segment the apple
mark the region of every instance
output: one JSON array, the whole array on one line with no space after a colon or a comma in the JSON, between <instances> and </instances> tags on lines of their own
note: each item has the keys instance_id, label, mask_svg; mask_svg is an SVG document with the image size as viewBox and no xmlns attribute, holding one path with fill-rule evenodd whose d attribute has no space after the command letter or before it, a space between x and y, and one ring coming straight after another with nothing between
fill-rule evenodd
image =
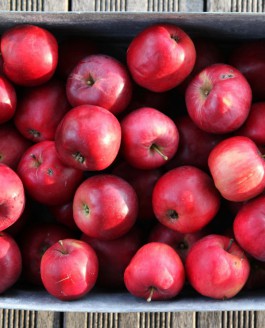
<instances>
[{"instance_id":1,"label":"apple","mask_svg":"<svg viewBox=\"0 0 265 328\"><path fill-rule=\"evenodd\" d=\"M33 199L42 204L49 205L60 205L65 203L71 201L77 188L83 179L83 171L64 165L59 158L56 150L54 141L41 141L28 148L21 158L17 168L17 172L21 179L27 192Z\"/></svg>"},{"instance_id":2,"label":"apple","mask_svg":"<svg viewBox=\"0 0 265 328\"><path fill-rule=\"evenodd\" d=\"M153 189L155 184L162 174L162 171L159 169L141 170L131 166L127 162L123 161L116 165L112 171L112 174L116 175L124 179L131 184L137 194L139 207L138 212L138 221L146 222L150 222L154 221L155 216L154 215L152 203L152 195Z\"/></svg>"},{"instance_id":3,"label":"apple","mask_svg":"<svg viewBox=\"0 0 265 328\"><path fill-rule=\"evenodd\" d=\"M260 194L265 189L265 174L264 161L255 143L250 138L243 136L233 136L225 139L215 146L210 153L208 160L209 169L210 171L216 187L225 199L236 202L244 202Z\"/></svg>"},{"instance_id":4,"label":"apple","mask_svg":"<svg viewBox=\"0 0 265 328\"><path fill-rule=\"evenodd\" d=\"M0 283L0 293L3 293L10 288L17 282L20 277L22 266L21 252L16 242L12 236L5 232L1 231L0 234L0 264L1 268Z\"/></svg>"},{"instance_id":5,"label":"apple","mask_svg":"<svg viewBox=\"0 0 265 328\"><path fill-rule=\"evenodd\" d=\"M135 82L141 86L151 91L158 92L163 92L174 88L182 82L191 72L194 66L196 57L196 53L194 44L190 37L180 28L173 24L162 23L155 24L146 28L133 38L128 47L126 59L129 70Z\"/></svg>"},{"instance_id":6,"label":"apple","mask_svg":"<svg viewBox=\"0 0 265 328\"><path fill-rule=\"evenodd\" d=\"M184 264L188 253L193 244L206 235L208 229L204 229L191 233L182 233L173 230L158 222L151 230L148 236L148 242L159 242L164 243L174 248L180 257Z\"/></svg>"},{"instance_id":7,"label":"apple","mask_svg":"<svg viewBox=\"0 0 265 328\"><path fill-rule=\"evenodd\" d=\"M220 134L229 133L239 128L246 120L250 110L252 99L252 92L249 84L243 74L235 68L229 65L220 63L211 65L207 67L194 77L187 87L185 95L187 110L191 118L198 127L207 132Z\"/></svg>"},{"instance_id":8,"label":"apple","mask_svg":"<svg viewBox=\"0 0 265 328\"><path fill-rule=\"evenodd\" d=\"M26 225L17 238L21 252L23 265L22 270L22 277L23 281L28 283L31 285L42 286L42 282L40 274L40 267L41 259L46 250L51 246L57 242L62 239L75 237L73 233L68 229L62 225L57 224L52 222L37 222Z\"/></svg>"},{"instance_id":9,"label":"apple","mask_svg":"<svg viewBox=\"0 0 265 328\"><path fill-rule=\"evenodd\" d=\"M88 55L80 61L78 63L71 72L67 80L66 91L68 99L72 106L74 107L86 104L103 107L111 112L115 115L125 110L131 99L132 93L132 84L126 68L120 61L110 56L103 54Z\"/></svg>"},{"instance_id":10,"label":"apple","mask_svg":"<svg viewBox=\"0 0 265 328\"><path fill-rule=\"evenodd\" d=\"M127 114L121 121L122 138L121 143L121 151L124 158L130 165L139 169L154 169L166 164L175 154L177 150L179 142L179 132L173 120L168 116L154 108L148 107L142 107Z\"/></svg>"},{"instance_id":11,"label":"apple","mask_svg":"<svg viewBox=\"0 0 265 328\"><path fill-rule=\"evenodd\" d=\"M46 140L54 140L57 126L66 113L70 108L66 95L65 86L62 81L56 79L52 79L40 86L24 88L19 99L17 109L14 118L14 123L21 134L26 138L34 142L38 142Z\"/></svg>"},{"instance_id":12,"label":"apple","mask_svg":"<svg viewBox=\"0 0 265 328\"><path fill-rule=\"evenodd\" d=\"M19 133L12 121L10 121L0 125L0 162L7 165L14 170L16 170L18 164L21 158L24 153L32 144L31 142Z\"/></svg>"},{"instance_id":13,"label":"apple","mask_svg":"<svg viewBox=\"0 0 265 328\"><path fill-rule=\"evenodd\" d=\"M152 242L144 245L140 248L132 258L124 273L124 282L127 289L130 293L136 297L143 298L149 302L152 300L163 300L170 299L177 296L180 293L184 286L185 280L185 273L184 266L177 252L170 246L166 244L157 242Z\"/></svg>"},{"instance_id":14,"label":"apple","mask_svg":"<svg viewBox=\"0 0 265 328\"><path fill-rule=\"evenodd\" d=\"M20 217L25 207L25 201L26 203L24 188L22 181L18 174L12 169L8 166L1 163L0 166L0 179L1 183L0 202L0 232L6 229L16 222Z\"/></svg>"},{"instance_id":15,"label":"apple","mask_svg":"<svg viewBox=\"0 0 265 328\"><path fill-rule=\"evenodd\" d=\"M251 87L253 93L253 97L255 101L261 100L265 100L264 94L265 92L265 44L264 40L248 40L247 42L243 42L238 44L230 51L230 55L228 60L230 64L237 68L247 79Z\"/></svg>"},{"instance_id":16,"label":"apple","mask_svg":"<svg viewBox=\"0 0 265 328\"><path fill-rule=\"evenodd\" d=\"M233 224L233 229L236 240L241 247L249 254L257 260L261 261L265 261L265 242L263 236L263 232L265 232L265 195L260 196L251 200L242 206L236 215Z\"/></svg>"},{"instance_id":17,"label":"apple","mask_svg":"<svg viewBox=\"0 0 265 328\"><path fill-rule=\"evenodd\" d=\"M16 84L24 86L35 86L46 82L54 75L58 61L58 44L56 38L48 30L38 26L29 24L19 24L8 29L2 34L1 41L1 53L3 60L3 67L4 73L10 80Z\"/></svg>"},{"instance_id":18,"label":"apple","mask_svg":"<svg viewBox=\"0 0 265 328\"><path fill-rule=\"evenodd\" d=\"M86 295L95 285L98 275L98 259L96 254L92 247L85 242L80 240L69 238L71 239L66 239L60 240L48 248L42 256L40 270L43 284L48 293L57 298L64 301L79 299Z\"/></svg>"},{"instance_id":19,"label":"apple","mask_svg":"<svg viewBox=\"0 0 265 328\"><path fill-rule=\"evenodd\" d=\"M49 209L55 220L57 222L65 226L74 231L78 231L79 230L74 220L73 215L73 201L71 200L72 201L59 205L49 206Z\"/></svg>"},{"instance_id":20,"label":"apple","mask_svg":"<svg viewBox=\"0 0 265 328\"><path fill-rule=\"evenodd\" d=\"M55 136L55 144L59 157L64 164L84 171L100 171L105 169L113 163L117 156L120 148L121 140L121 128L118 119L109 111L101 107L90 105L81 105L74 108L67 112L57 128Z\"/></svg>"},{"instance_id":21,"label":"apple","mask_svg":"<svg viewBox=\"0 0 265 328\"><path fill-rule=\"evenodd\" d=\"M204 227L213 219L218 212L220 207L220 196L210 176L202 170L192 166L181 166L164 173L157 181L154 188L152 198L153 209L156 217L160 223L173 230L183 233L192 233L202 229Z\"/></svg>"},{"instance_id":22,"label":"apple","mask_svg":"<svg viewBox=\"0 0 265 328\"><path fill-rule=\"evenodd\" d=\"M185 267L188 281L193 288L201 295L215 299L230 299L239 293L247 282L250 272L250 265L248 259L243 251L234 240L226 236L216 234L212 234L204 237L195 243L190 250L186 258Z\"/></svg>"},{"instance_id":23,"label":"apple","mask_svg":"<svg viewBox=\"0 0 265 328\"><path fill-rule=\"evenodd\" d=\"M64 79L67 79L69 75L74 68L78 63L80 61L84 58L89 55L94 54L99 52L98 48L95 42L85 37L79 36L71 36L67 37L60 42L59 41L58 58L57 74Z\"/></svg>"},{"instance_id":24,"label":"apple","mask_svg":"<svg viewBox=\"0 0 265 328\"><path fill-rule=\"evenodd\" d=\"M99 270L98 279L96 285L105 288L109 290L115 290L119 289L124 288L124 272L130 261L136 252L143 244L142 231L138 227L134 226L129 232L122 236L116 239L112 240L103 240L96 238L92 238L84 234L82 234L81 240L86 242L95 250L98 257L99 263Z\"/></svg>"},{"instance_id":25,"label":"apple","mask_svg":"<svg viewBox=\"0 0 265 328\"><path fill-rule=\"evenodd\" d=\"M4 76L0 74L0 124L2 124L11 120L15 114L17 107L17 93L15 88L11 82Z\"/></svg>"},{"instance_id":26,"label":"apple","mask_svg":"<svg viewBox=\"0 0 265 328\"><path fill-rule=\"evenodd\" d=\"M109 240L118 238L127 233L134 225L136 221L138 213L138 200L136 192L128 182L117 176L110 174L98 174L88 178L80 184L75 193L73 201L73 213L74 219L79 229L84 233L90 237Z\"/></svg>"},{"instance_id":27,"label":"apple","mask_svg":"<svg viewBox=\"0 0 265 328\"><path fill-rule=\"evenodd\" d=\"M265 102L257 102L252 104L249 115L243 125L237 130L235 132L236 135L242 135L248 137L258 145L264 146L265 142L265 134L264 130L265 118Z\"/></svg>"}]
</instances>

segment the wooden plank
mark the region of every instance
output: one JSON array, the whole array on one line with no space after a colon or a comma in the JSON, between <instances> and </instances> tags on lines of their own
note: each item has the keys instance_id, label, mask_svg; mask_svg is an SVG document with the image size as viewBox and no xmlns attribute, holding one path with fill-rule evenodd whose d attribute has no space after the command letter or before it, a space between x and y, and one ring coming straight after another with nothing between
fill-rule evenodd
<instances>
[{"instance_id":1,"label":"wooden plank","mask_svg":"<svg viewBox=\"0 0 265 328\"><path fill-rule=\"evenodd\" d=\"M258 328L264 328L265 326L265 311L256 311L255 316L255 326L253 327Z\"/></svg>"},{"instance_id":2,"label":"wooden plank","mask_svg":"<svg viewBox=\"0 0 265 328\"><path fill-rule=\"evenodd\" d=\"M166 327L183 328L192 328L196 327L196 313L194 312L176 312L168 314L169 320L169 324L171 324L166 326Z\"/></svg>"},{"instance_id":3,"label":"wooden plank","mask_svg":"<svg viewBox=\"0 0 265 328\"><path fill-rule=\"evenodd\" d=\"M204 328L208 327L213 328L222 328L222 312L212 311L214 312L198 312L196 315L196 327L199 328Z\"/></svg>"},{"instance_id":4,"label":"wooden plank","mask_svg":"<svg viewBox=\"0 0 265 328\"><path fill-rule=\"evenodd\" d=\"M60 328L61 326L61 313L57 312L45 311L39 311L37 312L36 321L36 327L39 328Z\"/></svg>"},{"instance_id":5,"label":"wooden plank","mask_svg":"<svg viewBox=\"0 0 265 328\"><path fill-rule=\"evenodd\" d=\"M0 10L10 10L10 1L8 0L4 0L0 1Z\"/></svg>"},{"instance_id":6,"label":"wooden plank","mask_svg":"<svg viewBox=\"0 0 265 328\"><path fill-rule=\"evenodd\" d=\"M69 5L68 0L59 0L61 1L55 0L51 0L47 1L43 1L43 10L46 11L68 11Z\"/></svg>"},{"instance_id":7,"label":"wooden plank","mask_svg":"<svg viewBox=\"0 0 265 328\"><path fill-rule=\"evenodd\" d=\"M70 312L64 314L63 323L63 327L66 328L87 328L87 318L88 314L86 313L80 313Z\"/></svg>"},{"instance_id":8,"label":"wooden plank","mask_svg":"<svg viewBox=\"0 0 265 328\"><path fill-rule=\"evenodd\" d=\"M218 12L264 12L264 8L265 4L263 0L252 0L248 1L242 0L223 0L225 1L219 0L206 0L206 9L207 11Z\"/></svg>"}]
</instances>

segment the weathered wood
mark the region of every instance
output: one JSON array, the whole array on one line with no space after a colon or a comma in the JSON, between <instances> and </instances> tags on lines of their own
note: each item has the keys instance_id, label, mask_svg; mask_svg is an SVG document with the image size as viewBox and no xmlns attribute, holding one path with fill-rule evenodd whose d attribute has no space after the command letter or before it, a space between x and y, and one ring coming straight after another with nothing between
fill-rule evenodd
<instances>
[{"instance_id":1,"label":"weathered wood","mask_svg":"<svg viewBox=\"0 0 265 328\"><path fill-rule=\"evenodd\" d=\"M206 0L206 11L219 12L264 12L264 8L265 4L263 0L253 0L249 1L241 0L223 0L225 1L219 0Z\"/></svg>"},{"instance_id":2,"label":"weathered wood","mask_svg":"<svg viewBox=\"0 0 265 328\"><path fill-rule=\"evenodd\" d=\"M4 0L0 1L0 10L10 10L10 1L8 0Z\"/></svg>"},{"instance_id":3,"label":"weathered wood","mask_svg":"<svg viewBox=\"0 0 265 328\"><path fill-rule=\"evenodd\" d=\"M67 0L63 0L57 1L59 0L53 0L45 1L43 0L43 11L68 11L69 9L69 1Z\"/></svg>"},{"instance_id":4,"label":"weathered wood","mask_svg":"<svg viewBox=\"0 0 265 328\"><path fill-rule=\"evenodd\" d=\"M255 314L255 326L253 327L258 328L264 328L265 326L265 311L256 311Z\"/></svg>"},{"instance_id":5,"label":"weathered wood","mask_svg":"<svg viewBox=\"0 0 265 328\"><path fill-rule=\"evenodd\" d=\"M170 325L165 326L167 327L178 328L192 328L196 327L196 313L194 312L175 312L173 313L167 314L169 322Z\"/></svg>"},{"instance_id":6,"label":"weathered wood","mask_svg":"<svg viewBox=\"0 0 265 328\"><path fill-rule=\"evenodd\" d=\"M196 327L199 328L211 327L212 328L222 328L222 312L217 312L213 311L215 312L198 312L196 315Z\"/></svg>"},{"instance_id":7,"label":"weathered wood","mask_svg":"<svg viewBox=\"0 0 265 328\"><path fill-rule=\"evenodd\" d=\"M64 314L63 322L63 326L66 328L87 328L87 318L88 314L86 313L80 313L70 312Z\"/></svg>"},{"instance_id":8,"label":"weathered wood","mask_svg":"<svg viewBox=\"0 0 265 328\"><path fill-rule=\"evenodd\" d=\"M57 312L45 311L39 311L37 312L36 323L36 327L39 328L60 328L61 326L61 313Z\"/></svg>"}]
</instances>

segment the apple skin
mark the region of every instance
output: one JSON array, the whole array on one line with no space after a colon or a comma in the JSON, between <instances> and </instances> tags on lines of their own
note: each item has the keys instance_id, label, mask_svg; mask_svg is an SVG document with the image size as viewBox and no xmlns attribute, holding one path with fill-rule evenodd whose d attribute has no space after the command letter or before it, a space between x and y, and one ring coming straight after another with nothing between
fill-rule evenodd
<instances>
[{"instance_id":1,"label":"apple skin","mask_svg":"<svg viewBox=\"0 0 265 328\"><path fill-rule=\"evenodd\" d=\"M67 96L69 101L73 107L88 104L103 107L116 115L126 109L132 97L132 85L129 74L125 66L118 60L110 56L102 54L96 54L85 57L80 61L78 63L71 72L67 80L66 89Z\"/></svg>"},{"instance_id":2,"label":"apple skin","mask_svg":"<svg viewBox=\"0 0 265 328\"><path fill-rule=\"evenodd\" d=\"M228 60L229 64L235 67L245 76L249 83L251 87L253 93L253 97L254 101L265 100L265 44L264 40L255 40L251 41L249 40L246 42L244 42L236 46L231 50L230 55Z\"/></svg>"},{"instance_id":3,"label":"apple skin","mask_svg":"<svg viewBox=\"0 0 265 328\"><path fill-rule=\"evenodd\" d=\"M73 215L73 202L71 199L71 201L64 204L60 205L49 206L49 209L55 220L57 222L67 227L73 231L79 231L79 230L74 220Z\"/></svg>"},{"instance_id":4,"label":"apple skin","mask_svg":"<svg viewBox=\"0 0 265 328\"><path fill-rule=\"evenodd\" d=\"M86 295L95 285L98 275L98 259L96 254L92 247L83 241L75 239L64 239L57 242L48 248L42 257L41 262L41 278L44 286L51 295L63 301L67 301L79 299Z\"/></svg>"},{"instance_id":5,"label":"apple skin","mask_svg":"<svg viewBox=\"0 0 265 328\"><path fill-rule=\"evenodd\" d=\"M12 236L5 232L1 231L0 234L0 264L1 268L0 285L0 293L3 293L10 288L17 282L20 277L22 269L22 262L21 253L16 241Z\"/></svg>"},{"instance_id":6,"label":"apple skin","mask_svg":"<svg viewBox=\"0 0 265 328\"><path fill-rule=\"evenodd\" d=\"M211 234L202 238L192 246L185 263L185 267L188 280L192 287L201 295L215 299L228 299L237 295L247 282L250 272L250 264L244 252L233 239L225 236L215 234Z\"/></svg>"},{"instance_id":7,"label":"apple skin","mask_svg":"<svg viewBox=\"0 0 265 328\"><path fill-rule=\"evenodd\" d=\"M80 184L75 193L73 201L73 213L74 219L78 227L82 232L91 237L107 240L112 240L120 237L128 232L134 225L136 221L138 213L138 200L136 192L128 182L117 176L109 174L99 174L88 178Z\"/></svg>"},{"instance_id":8,"label":"apple skin","mask_svg":"<svg viewBox=\"0 0 265 328\"><path fill-rule=\"evenodd\" d=\"M131 260L124 273L124 280L127 290L136 297L143 298L149 301L170 299L178 295L181 291L185 282L185 273L184 266L177 252L170 246L166 244L157 242L152 242L144 245L138 250Z\"/></svg>"},{"instance_id":9,"label":"apple skin","mask_svg":"<svg viewBox=\"0 0 265 328\"><path fill-rule=\"evenodd\" d=\"M21 158L24 153L32 144L31 142L19 133L12 121L11 122L7 122L0 125L0 162L7 165L15 171L19 162Z\"/></svg>"},{"instance_id":10,"label":"apple skin","mask_svg":"<svg viewBox=\"0 0 265 328\"><path fill-rule=\"evenodd\" d=\"M34 25L26 24L20 24L8 29L2 34L1 41L1 53L3 60L3 67L4 73L10 80L16 84L24 86L35 86L46 82L54 75L58 61L58 44L56 39L48 30Z\"/></svg>"},{"instance_id":11,"label":"apple skin","mask_svg":"<svg viewBox=\"0 0 265 328\"><path fill-rule=\"evenodd\" d=\"M258 197L249 201L248 203L244 204L238 212L233 223L233 229L236 240L241 247L255 259L261 261L265 261L265 244L263 234L265 231L265 221L264 223L265 215L265 196L262 195Z\"/></svg>"},{"instance_id":12,"label":"apple skin","mask_svg":"<svg viewBox=\"0 0 265 328\"><path fill-rule=\"evenodd\" d=\"M252 92L249 84L240 71L230 65L224 64L214 64L207 67L194 77L187 87L185 95L185 99L188 113L191 118L198 127L207 132L220 134L229 133L239 128L246 120L250 110L252 99Z\"/></svg>"},{"instance_id":13,"label":"apple skin","mask_svg":"<svg viewBox=\"0 0 265 328\"><path fill-rule=\"evenodd\" d=\"M100 171L105 169L110 166L117 156L120 148L121 140L121 127L117 118L110 112L104 108L92 105L82 105L74 108L67 112L57 128L55 136L55 143L58 154L62 162L71 167L85 171Z\"/></svg>"},{"instance_id":14,"label":"apple skin","mask_svg":"<svg viewBox=\"0 0 265 328\"><path fill-rule=\"evenodd\" d=\"M265 176L264 161L255 143L250 138L243 136L234 136L225 139L215 146L210 153L208 160L208 166L216 187L225 199L236 202L244 202L260 194L265 189Z\"/></svg>"},{"instance_id":15,"label":"apple skin","mask_svg":"<svg viewBox=\"0 0 265 328\"><path fill-rule=\"evenodd\" d=\"M1 75L0 78L0 124L7 122L12 119L15 114L17 107L17 94L14 86L13 85L5 76Z\"/></svg>"},{"instance_id":16,"label":"apple skin","mask_svg":"<svg viewBox=\"0 0 265 328\"><path fill-rule=\"evenodd\" d=\"M56 79L52 79L41 86L32 87L23 89L23 93L20 97L14 119L15 126L24 137L34 142L38 142L46 140L54 140L57 126L68 110L71 108L66 96L65 87L64 83L61 81Z\"/></svg>"},{"instance_id":17,"label":"apple skin","mask_svg":"<svg viewBox=\"0 0 265 328\"><path fill-rule=\"evenodd\" d=\"M121 120L122 137L121 144L121 152L125 160L132 166L139 169L156 169L166 164L175 154L177 150L179 142L179 132L173 120L168 116L154 108L148 107L142 107L129 113ZM157 150L161 152L160 154Z\"/></svg>"},{"instance_id":18,"label":"apple skin","mask_svg":"<svg viewBox=\"0 0 265 328\"><path fill-rule=\"evenodd\" d=\"M163 225L158 222L151 230L148 238L148 242L158 242L165 243L173 248L178 254L183 262L184 263L186 259L188 253L193 244L197 243L196 242L207 234L207 229L204 229L191 233L184 234L170 229Z\"/></svg>"},{"instance_id":19,"label":"apple skin","mask_svg":"<svg viewBox=\"0 0 265 328\"><path fill-rule=\"evenodd\" d=\"M220 207L220 196L210 176L203 171L195 167L186 165L188 166L181 166L164 173L158 180L154 188L152 197L153 209L156 217L160 223L173 230L183 233L192 233L202 229L204 227L213 219L218 212Z\"/></svg>"},{"instance_id":20,"label":"apple skin","mask_svg":"<svg viewBox=\"0 0 265 328\"><path fill-rule=\"evenodd\" d=\"M127 49L127 65L132 76L135 82L141 86L151 91L158 92L163 92L172 89L182 82L190 73L194 67L196 56L196 51L192 39L180 28L173 24L156 24L146 28L133 38Z\"/></svg>"},{"instance_id":21,"label":"apple skin","mask_svg":"<svg viewBox=\"0 0 265 328\"><path fill-rule=\"evenodd\" d=\"M95 250L98 257L99 263L99 272L97 281L96 285L102 287L109 289L115 290L124 288L124 272L130 261L136 252L143 244L143 239L142 232L139 228L135 226L129 232L122 236L116 239L112 240L101 240L97 238L92 238L82 233L81 239L89 244Z\"/></svg>"},{"instance_id":22,"label":"apple skin","mask_svg":"<svg viewBox=\"0 0 265 328\"><path fill-rule=\"evenodd\" d=\"M36 286L43 286L40 274L40 267L41 259L46 250L55 243L62 239L69 238L75 238L74 233L62 225L54 223L48 222L40 222L36 223L31 223L25 226L17 238L19 246L21 251L23 267L22 265L22 277L23 281Z\"/></svg>"},{"instance_id":23,"label":"apple skin","mask_svg":"<svg viewBox=\"0 0 265 328\"><path fill-rule=\"evenodd\" d=\"M22 214L25 207L25 201L26 203L24 187L21 179L17 173L7 165L1 163L0 166L1 191L0 194L0 231L2 231L9 227L13 224L19 219Z\"/></svg>"},{"instance_id":24,"label":"apple skin","mask_svg":"<svg viewBox=\"0 0 265 328\"><path fill-rule=\"evenodd\" d=\"M17 168L17 172L21 179L27 192L33 199L42 204L49 205L60 205L72 200L72 199L77 188L83 179L83 171L64 165L59 158L56 150L54 141L43 141L35 144L28 148L21 158Z\"/></svg>"},{"instance_id":25,"label":"apple skin","mask_svg":"<svg viewBox=\"0 0 265 328\"><path fill-rule=\"evenodd\" d=\"M252 104L249 115L244 123L239 129L235 131L235 135L240 135L248 137L258 145L264 146L265 142L265 134L264 130L265 118L265 102L257 102Z\"/></svg>"},{"instance_id":26,"label":"apple skin","mask_svg":"<svg viewBox=\"0 0 265 328\"><path fill-rule=\"evenodd\" d=\"M94 54L99 52L97 45L91 40L85 37L80 37L74 36L76 37L68 37L59 43L59 47L57 72L60 77L66 80L71 72L78 63L80 61L84 58L89 55Z\"/></svg>"}]
</instances>

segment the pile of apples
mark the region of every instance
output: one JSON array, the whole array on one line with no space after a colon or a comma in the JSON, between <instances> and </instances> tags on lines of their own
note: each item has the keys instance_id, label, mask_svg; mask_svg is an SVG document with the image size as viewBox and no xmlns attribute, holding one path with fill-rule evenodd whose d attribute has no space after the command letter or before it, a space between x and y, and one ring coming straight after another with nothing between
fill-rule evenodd
<instances>
[{"instance_id":1,"label":"pile of apples","mask_svg":"<svg viewBox=\"0 0 265 328\"><path fill-rule=\"evenodd\" d=\"M102 288L106 291L123 290L148 301L174 298L189 287L204 296L216 299L227 299L235 296L243 289L264 287L265 267L265 169L263 152L265 143L265 41L259 41L237 44L224 49L212 40L192 38L175 24L157 23L144 29L130 40L125 55L121 52L117 57L107 52L92 40L82 37L58 39L45 28L28 24L11 27L1 35L0 116L0 264L1 268L0 293L4 292L14 285L45 289L53 296L63 301L78 299L86 295L94 288Z\"/></svg>"}]
</instances>

